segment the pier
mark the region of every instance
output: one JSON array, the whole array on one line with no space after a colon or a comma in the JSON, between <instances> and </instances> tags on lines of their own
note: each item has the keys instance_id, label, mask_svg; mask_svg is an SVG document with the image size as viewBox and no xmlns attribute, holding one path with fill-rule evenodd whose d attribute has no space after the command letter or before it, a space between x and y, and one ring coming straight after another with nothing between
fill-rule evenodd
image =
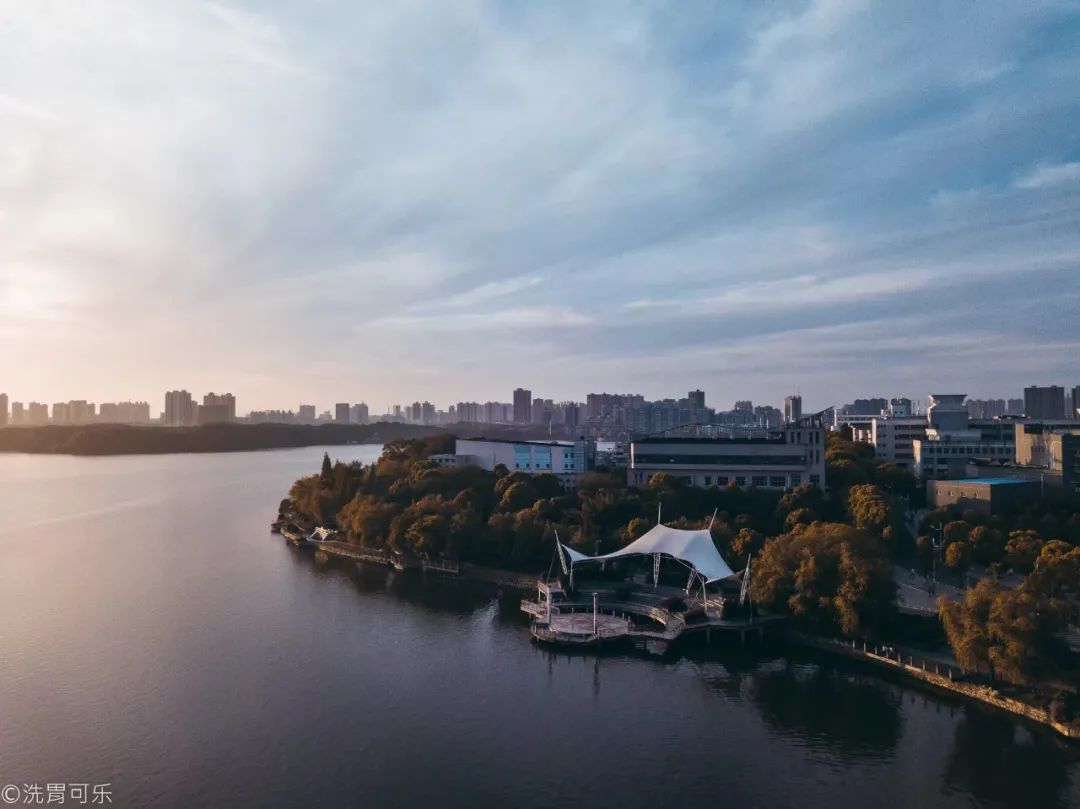
<instances>
[{"instance_id":1,"label":"pier","mask_svg":"<svg viewBox=\"0 0 1080 809\"><path fill-rule=\"evenodd\" d=\"M709 640L714 632L738 637L744 644L749 637L763 638L767 630L781 627L787 622L783 616L767 615L724 618L722 598L710 598L706 603L697 598L686 601L684 610L670 609L662 604L686 595L672 587L633 592L621 597L614 590L582 585L580 589L589 591L587 599L580 594L570 597L558 585L539 581L537 585L537 598L522 600L519 608L533 618L530 631L533 638L541 643L572 647L595 647L623 642L636 645L652 644L652 648L665 649L683 636L704 634Z\"/></svg>"}]
</instances>

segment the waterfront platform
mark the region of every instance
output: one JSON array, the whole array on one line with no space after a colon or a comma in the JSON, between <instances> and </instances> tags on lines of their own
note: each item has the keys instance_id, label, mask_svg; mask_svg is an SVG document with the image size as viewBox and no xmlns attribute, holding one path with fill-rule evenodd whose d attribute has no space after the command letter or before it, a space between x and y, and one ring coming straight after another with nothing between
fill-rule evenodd
<instances>
[{"instance_id":1,"label":"waterfront platform","mask_svg":"<svg viewBox=\"0 0 1080 809\"><path fill-rule=\"evenodd\" d=\"M762 613L749 616L724 617L722 599L710 598L706 604L674 588L650 588L617 595L615 590L583 585L575 597L569 599L557 585L537 581L537 598L523 600L519 608L532 618L530 629L532 637L540 643L569 647L594 647L623 641L662 650L684 636L703 635L710 639L713 632L737 636L742 643L749 637L763 637L767 630L782 627L786 622L786 617ZM665 603L680 596L685 610L668 609Z\"/></svg>"}]
</instances>

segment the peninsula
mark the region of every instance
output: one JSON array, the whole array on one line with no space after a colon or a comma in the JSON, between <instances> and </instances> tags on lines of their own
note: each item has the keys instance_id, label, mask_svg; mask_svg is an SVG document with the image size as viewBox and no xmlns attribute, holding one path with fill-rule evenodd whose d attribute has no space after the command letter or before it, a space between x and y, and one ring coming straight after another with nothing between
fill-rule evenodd
<instances>
[{"instance_id":1,"label":"peninsula","mask_svg":"<svg viewBox=\"0 0 1080 809\"><path fill-rule=\"evenodd\" d=\"M381 443L442 433L437 427L391 423L363 425L333 423L314 425L278 424L274 423L250 424L233 422L181 427L170 427L103 424L89 425L56 425L13 427L0 430L0 451L36 454L64 454L90 456L107 455L232 452L311 446L326 446L365 443Z\"/></svg>"}]
</instances>

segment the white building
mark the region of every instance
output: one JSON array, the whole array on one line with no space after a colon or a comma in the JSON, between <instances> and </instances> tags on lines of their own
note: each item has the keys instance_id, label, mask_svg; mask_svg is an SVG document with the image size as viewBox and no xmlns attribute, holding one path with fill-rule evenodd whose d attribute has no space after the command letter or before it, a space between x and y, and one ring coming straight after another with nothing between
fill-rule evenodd
<instances>
[{"instance_id":1,"label":"white building","mask_svg":"<svg viewBox=\"0 0 1080 809\"><path fill-rule=\"evenodd\" d=\"M635 440L631 443L627 482L633 486L644 486L654 474L664 472L682 479L686 484L701 487L734 485L776 489L785 489L807 484L825 487L825 423L820 414L802 418L778 431L756 436L725 438L690 438L654 437Z\"/></svg>"},{"instance_id":2,"label":"white building","mask_svg":"<svg viewBox=\"0 0 1080 809\"><path fill-rule=\"evenodd\" d=\"M870 443L874 445L876 455L889 463L909 470L914 467L914 441L925 439L927 428L927 418L922 416L893 416L885 415L874 419L871 425Z\"/></svg>"},{"instance_id":3,"label":"white building","mask_svg":"<svg viewBox=\"0 0 1080 809\"><path fill-rule=\"evenodd\" d=\"M999 462L1012 462L1015 458L1015 442L1012 438L988 436L983 430L969 423L965 394L931 394L927 417L926 435L922 438L913 440L913 471L923 478L964 475L968 462L983 460Z\"/></svg>"},{"instance_id":4,"label":"white building","mask_svg":"<svg viewBox=\"0 0 1080 809\"><path fill-rule=\"evenodd\" d=\"M587 440L569 441L520 441L478 438L480 439L457 439L454 454L431 455L430 460L440 466L447 467L467 465L475 465L491 471L501 464L511 472L518 471L533 474L551 474L557 477L565 488L575 488L579 476L595 466L596 442Z\"/></svg>"}]
</instances>

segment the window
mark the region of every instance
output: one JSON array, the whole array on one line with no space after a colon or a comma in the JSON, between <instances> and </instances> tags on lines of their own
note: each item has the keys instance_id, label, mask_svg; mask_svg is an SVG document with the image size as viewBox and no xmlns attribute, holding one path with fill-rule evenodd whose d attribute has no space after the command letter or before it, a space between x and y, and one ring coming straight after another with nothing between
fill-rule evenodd
<instances>
[{"instance_id":1,"label":"window","mask_svg":"<svg viewBox=\"0 0 1080 809\"><path fill-rule=\"evenodd\" d=\"M726 486L730 480L728 476L717 476L717 486Z\"/></svg>"},{"instance_id":2,"label":"window","mask_svg":"<svg viewBox=\"0 0 1080 809\"><path fill-rule=\"evenodd\" d=\"M735 481L736 485L743 488L746 484L746 476L736 476Z\"/></svg>"},{"instance_id":3,"label":"window","mask_svg":"<svg viewBox=\"0 0 1080 809\"><path fill-rule=\"evenodd\" d=\"M755 475L751 477L751 484L754 486L766 486L767 477L763 475Z\"/></svg>"},{"instance_id":4,"label":"window","mask_svg":"<svg viewBox=\"0 0 1080 809\"><path fill-rule=\"evenodd\" d=\"M710 476L704 476L704 486L708 487L712 485L712 477Z\"/></svg>"},{"instance_id":5,"label":"window","mask_svg":"<svg viewBox=\"0 0 1080 809\"><path fill-rule=\"evenodd\" d=\"M776 488L785 488L785 477L781 475L782 476L769 476L769 486Z\"/></svg>"},{"instance_id":6,"label":"window","mask_svg":"<svg viewBox=\"0 0 1080 809\"><path fill-rule=\"evenodd\" d=\"M820 485L820 475L812 474L809 476L811 485Z\"/></svg>"},{"instance_id":7,"label":"window","mask_svg":"<svg viewBox=\"0 0 1080 809\"><path fill-rule=\"evenodd\" d=\"M792 487L795 487L801 485L801 474L792 474L790 477L790 483Z\"/></svg>"}]
</instances>

